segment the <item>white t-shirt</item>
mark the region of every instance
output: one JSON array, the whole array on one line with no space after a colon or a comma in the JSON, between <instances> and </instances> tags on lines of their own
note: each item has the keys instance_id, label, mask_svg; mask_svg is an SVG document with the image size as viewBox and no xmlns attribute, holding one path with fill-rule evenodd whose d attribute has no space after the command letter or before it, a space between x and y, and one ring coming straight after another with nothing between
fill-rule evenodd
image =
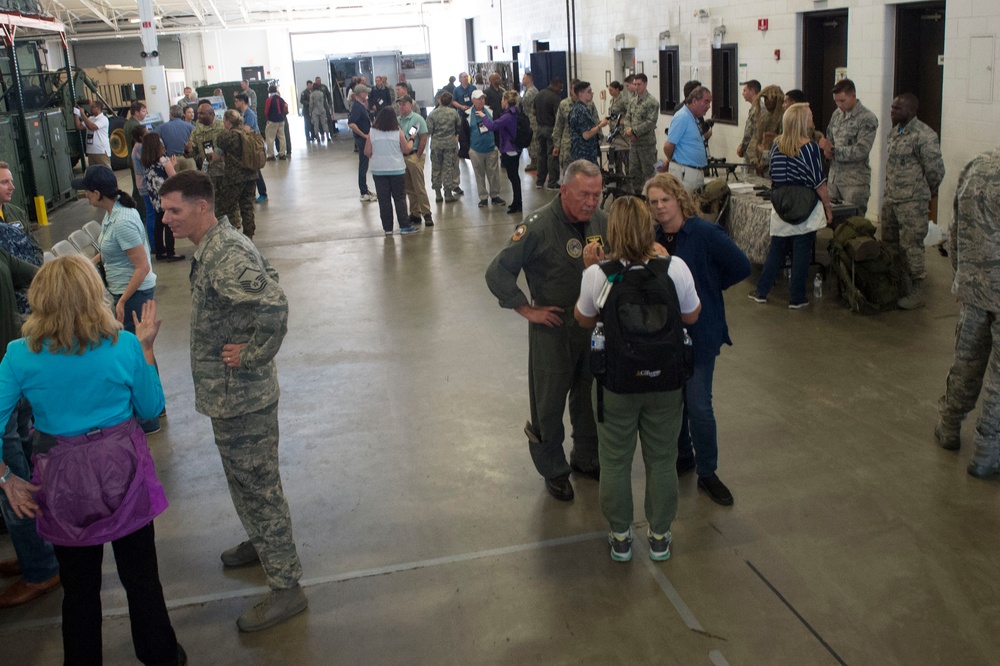
<instances>
[{"instance_id":1,"label":"white t-shirt","mask_svg":"<svg viewBox=\"0 0 1000 666\"><path fill-rule=\"evenodd\" d=\"M670 260L668 275L673 282L676 290L682 314L689 314L697 310L700 304L693 277L688 266L679 257L673 256ZM575 307L585 316L594 318L598 313L597 302L604 287L607 282L607 277L599 265L595 264L586 269L583 274L580 296ZM658 258L650 261L666 261Z\"/></svg>"},{"instance_id":2,"label":"white t-shirt","mask_svg":"<svg viewBox=\"0 0 1000 666\"><path fill-rule=\"evenodd\" d=\"M110 157L111 153L109 137L109 120L103 113L98 115L89 117L90 122L97 126L97 131L86 130L86 154L102 154Z\"/></svg>"}]
</instances>

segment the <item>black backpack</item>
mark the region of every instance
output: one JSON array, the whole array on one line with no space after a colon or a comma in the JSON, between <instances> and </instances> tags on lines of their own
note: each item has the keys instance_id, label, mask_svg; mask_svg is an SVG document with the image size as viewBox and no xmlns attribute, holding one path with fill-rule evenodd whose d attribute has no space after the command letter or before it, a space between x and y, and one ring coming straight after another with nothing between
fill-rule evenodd
<instances>
[{"instance_id":1,"label":"black backpack","mask_svg":"<svg viewBox=\"0 0 1000 666\"><path fill-rule=\"evenodd\" d=\"M516 133L514 139L515 146L520 149L525 149L529 148L533 138L533 133L528 115L522 111L518 111L517 116L517 122Z\"/></svg>"},{"instance_id":2,"label":"black backpack","mask_svg":"<svg viewBox=\"0 0 1000 666\"><path fill-rule=\"evenodd\" d=\"M670 260L666 260L653 259L639 269L623 265L618 261L603 262L601 267L612 286L600 313L605 335L605 351L591 353L591 367L598 384L598 418L603 421L603 388L623 394L679 390L693 373L693 348L682 323L679 301L673 281L668 276Z\"/></svg>"}]
</instances>

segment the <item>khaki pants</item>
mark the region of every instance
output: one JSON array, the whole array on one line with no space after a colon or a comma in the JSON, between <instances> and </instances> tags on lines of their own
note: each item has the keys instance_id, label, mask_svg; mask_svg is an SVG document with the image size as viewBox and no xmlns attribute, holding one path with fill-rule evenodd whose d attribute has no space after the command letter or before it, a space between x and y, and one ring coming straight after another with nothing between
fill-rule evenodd
<instances>
[{"instance_id":1,"label":"khaki pants","mask_svg":"<svg viewBox=\"0 0 1000 666\"><path fill-rule=\"evenodd\" d=\"M111 161L110 156L103 154L87 154L87 159L88 165L102 165L106 166L111 167Z\"/></svg>"},{"instance_id":2,"label":"khaki pants","mask_svg":"<svg viewBox=\"0 0 1000 666\"><path fill-rule=\"evenodd\" d=\"M485 200L489 198L499 197L499 181L498 152L495 148L489 153L480 153L470 149L469 155L475 176L479 200Z\"/></svg>"},{"instance_id":3,"label":"khaki pants","mask_svg":"<svg viewBox=\"0 0 1000 666\"><path fill-rule=\"evenodd\" d=\"M278 155L282 157L286 157L287 151L285 132L285 121L276 122L268 121L265 130L266 151L267 157L274 158L274 146L276 137L278 142Z\"/></svg>"},{"instance_id":4,"label":"khaki pants","mask_svg":"<svg viewBox=\"0 0 1000 666\"><path fill-rule=\"evenodd\" d=\"M405 156L406 169L404 177L406 194L408 198L410 215L423 217L431 212L426 186L424 172L425 161L422 155L419 159L416 153Z\"/></svg>"}]
</instances>

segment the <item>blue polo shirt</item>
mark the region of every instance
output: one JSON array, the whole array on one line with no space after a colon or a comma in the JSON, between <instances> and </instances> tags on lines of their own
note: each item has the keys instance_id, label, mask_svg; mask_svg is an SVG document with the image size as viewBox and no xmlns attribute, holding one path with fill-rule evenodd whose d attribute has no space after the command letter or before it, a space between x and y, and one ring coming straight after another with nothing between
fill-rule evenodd
<instances>
[{"instance_id":1,"label":"blue polo shirt","mask_svg":"<svg viewBox=\"0 0 1000 666\"><path fill-rule=\"evenodd\" d=\"M174 118L158 127L154 132L161 136L167 156L180 155L184 154L184 145L188 140L194 129L193 125L179 118Z\"/></svg>"},{"instance_id":2,"label":"blue polo shirt","mask_svg":"<svg viewBox=\"0 0 1000 666\"><path fill-rule=\"evenodd\" d=\"M472 100L471 95L476 89L474 85L470 81L469 85L464 87L459 85L456 85L453 92L453 101L465 106L472 106ZM470 111L458 110L464 115L469 115Z\"/></svg>"},{"instance_id":3,"label":"blue polo shirt","mask_svg":"<svg viewBox=\"0 0 1000 666\"><path fill-rule=\"evenodd\" d=\"M348 120L348 124L354 124L364 134L369 134L371 127L371 119L367 108L359 101L355 99ZM355 139L363 142L365 138L355 135Z\"/></svg>"},{"instance_id":4,"label":"blue polo shirt","mask_svg":"<svg viewBox=\"0 0 1000 666\"><path fill-rule=\"evenodd\" d=\"M253 110L248 105L243 114L243 123L255 132L260 133L257 116Z\"/></svg>"},{"instance_id":5,"label":"blue polo shirt","mask_svg":"<svg viewBox=\"0 0 1000 666\"><path fill-rule=\"evenodd\" d=\"M675 148L671 161L690 167L705 167L707 163L707 156L703 139L699 129L697 121L691 113L688 107L684 106L681 110L674 114L669 127L667 139L670 143L674 144Z\"/></svg>"}]
</instances>

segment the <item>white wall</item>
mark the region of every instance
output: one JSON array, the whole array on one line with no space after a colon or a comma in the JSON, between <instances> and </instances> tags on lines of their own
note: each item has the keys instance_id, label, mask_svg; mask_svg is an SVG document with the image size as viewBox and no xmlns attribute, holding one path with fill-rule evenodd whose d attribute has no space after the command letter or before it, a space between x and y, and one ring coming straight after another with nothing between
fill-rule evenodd
<instances>
[{"instance_id":1,"label":"white wall","mask_svg":"<svg viewBox=\"0 0 1000 666\"><path fill-rule=\"evenodd\" d=\"M849 8L848 74L857 84L859 98L879 117L881 126L872 154L873 197L869 210L876 214L884 179L883 168L893 73L895 3L884 0L830 0L818 4L810 0L704 0L663 3L617 3L606 0L577 0L577 49L581 77L603 87L606 71L613 68L614 35L623 32L636 48L636 59L643 62L654 96L658 90L658 34L666 28L672 32L667 44L680 46L682 79L711 80L710 63L705 61L704 39L710 39L713 28L723 22L727 29L724 42L739 44L738 62L747 64L747 76L786 89L801 87L801 12ZM959 171L974 155L1000 144L1000 80L997 76L1000 52L1000 3L995 0L947 0L942 145L947 171L939 206L941 221L950 221L952 200ZM503 38L501 42L499 4L490 0L466 0L455 9L476 19L477 51L480 44L521 45L525 53L530 50L532 39L547 38L552 50L566 50L565 3L530 0L503 0ZM742 127L716 125L711 143L712 155L736 159L735 149L742 137ZM969 63L971 36L982 34L997 36L992 62ZM992 102L969 103L970 70L992 78L994 93ZM757 18L769 19L769 31L761 33L757 30ZM711 15L706 20L694 17L698 9L707 9ZM668 125L670 116L660 116L659 132ZM774 49L781 49L781 61L774 61ZM747 107L741 107L741 123Z\"/></svg>"}]
</instances>

